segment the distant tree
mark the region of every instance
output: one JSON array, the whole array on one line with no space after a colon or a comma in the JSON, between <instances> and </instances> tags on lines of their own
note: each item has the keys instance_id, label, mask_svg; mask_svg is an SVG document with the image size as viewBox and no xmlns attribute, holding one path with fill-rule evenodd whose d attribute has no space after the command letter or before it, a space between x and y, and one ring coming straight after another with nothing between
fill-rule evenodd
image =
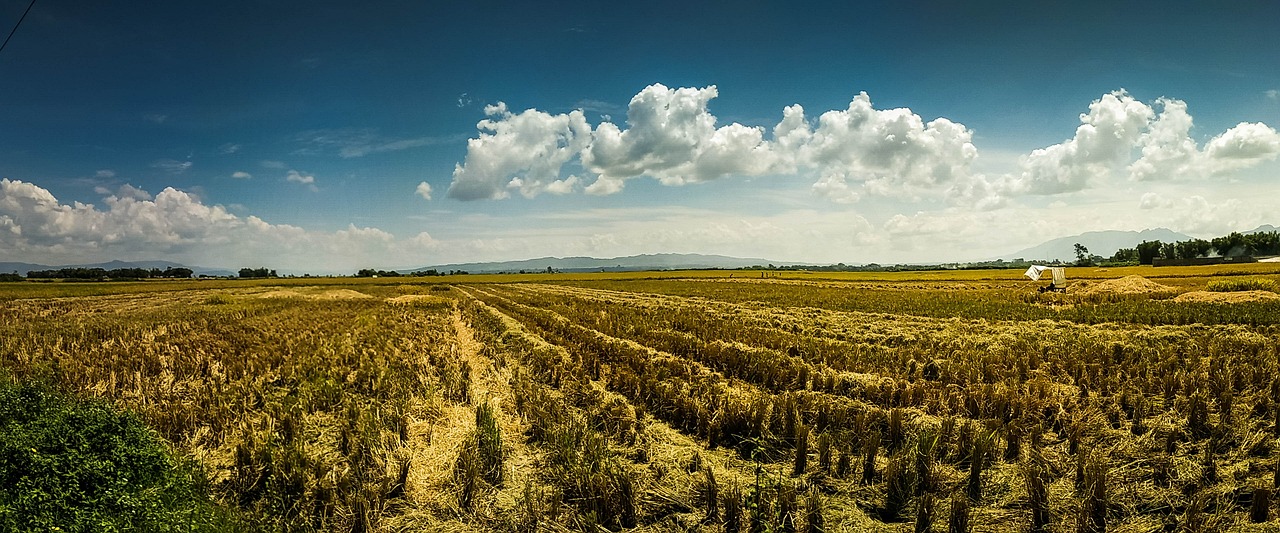
<instances>
[{"instance_id":1,"label":"distant tree","mask_svg":"<svg viewBox=\"0 0 1280 533\"><path fill-rule=\"evenodd\" d=\"M0 274L0 282L13 282L24 281L25 278L16 271L11 272L13 273L4 274Z\"/></svg>"},{"instance_id":2,"label":"distant tree","mask_svg":"<svg viewBox=\"0 0 1280 533\"><path fill-rule=\"evenodd\" d=\"M1193 259L1198 257L1207 256L1212 249L1212 242L1201 239L1193 239L1185 241L1181 241L1176 244L1176 254L1178 258L1185 259Z\"/></svg>"},{"instance_id":3,"label":"distant tree","mask_svg":"<svg viewBox=\"0 0 1280 533\"><path fill-rule=\"evenodd\" d=\"M1280 255L1280 232L1272 231L1255 233L1243 236L1245 243L1254 255Z\"/></svg>"},{"instance_id":4,"label":"distant tree","mask_svg":"<svg viewBox=\"0 0 1280 533\"><path fill-rule=\"evenodd\" d=\"M1079 266L1087 266L1091 264L1089 250L1080 243L1074 243L1074 251L1077 259L1076 264Z\"/></svg>"},{"instance_id":5,"label":"distant tree","mask_svg":"<svg viewBox=\"0 0 1280 533\"><path fill-rule=\"evenodd\" d=\"M1163 244L1160 240L1154 241L1145 241L1136 246L1135 250L1138 256L1139 263L1145 265L1151 265L1154 258L1158 257Z\"/></svg>"},{"instance_id":6,"label":"distant tree","mask_svg":"<svg viewBox=\"0 0 1280 533\"><path fill-rule=\"evenodd\" d=\"M255 269L251 268L241 268L238 273L240 278L265 278L272 277L270 278L278 277L276 271L273 269L270 270L264 267Z\"/></svg>"},{"instance_id":7,"label":"distant tree","mask_svg":"<svg viewBox=\"0 0 1280 533\"><path fill-rule=\"evenodd\" d=\"M179 278L184 279L192 277L194 273L193 269L182 267L175 268L169 267L161 275L161 277L170 278Z\"/></svg>"},{"instance_id":8,"label":"distant tree","mask_svg":"<svg viewBox=\"0 0 1280 533\"><path fill-rule=\"evenodd\" d=\"M1245 236L1238 232L1233 232L1228 235L1212 239L1211 244L1212 248L1221 256L1247 255L1249 252L1246 245Z\"/></svg>"},{"instance_id":9,"label":"distant tree","mask_svg":"<svg viewBox=\"0 0 1280 533\"><path fill-rule=\"evenodd\" d=\"M1119 263L1125 263L1138 262L1140 258L1136 248L1123 248L1116 251L1116 252L1108 261Z\"/></svg>"},{"instance_id":10,"label":"distant tree","mask_svg":"<svg viewBox=\"0 0 1280 533\"><path fill-rule=\"evenodd\" d=\"M1162 243L1160 250L1160 256L1165 259L1177 259L1177 247L1176 243L1172 242L1170 243Z\"/></svg>"}]
</instances>

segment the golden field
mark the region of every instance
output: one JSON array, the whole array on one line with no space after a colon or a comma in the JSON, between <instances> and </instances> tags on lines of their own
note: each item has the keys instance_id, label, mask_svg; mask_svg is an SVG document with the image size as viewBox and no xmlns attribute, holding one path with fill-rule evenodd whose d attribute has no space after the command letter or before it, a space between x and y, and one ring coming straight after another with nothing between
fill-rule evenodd
<instances>
[{"instance_id":1,"label":"golden field","mask_svg":"<svg viewBox=\"0 0 1280 533\"><path fill-rule=\"evenodd\" d=\"M1273 286L1280 278L1280 264L1206 267L1069 268L1067 294L1039 294L1019 270L846 273L730 271L497 275L362 279L349 278L0 284L0 376L15 383L38 382L76 398L97 399L136 415L178 457L196 464L211 499L234 517L232 529L296 531L1277 531L1280 525L1272 492L1280 479L1280 299L1268 290L1214 290Z\"/></svg>"}]
</instances>

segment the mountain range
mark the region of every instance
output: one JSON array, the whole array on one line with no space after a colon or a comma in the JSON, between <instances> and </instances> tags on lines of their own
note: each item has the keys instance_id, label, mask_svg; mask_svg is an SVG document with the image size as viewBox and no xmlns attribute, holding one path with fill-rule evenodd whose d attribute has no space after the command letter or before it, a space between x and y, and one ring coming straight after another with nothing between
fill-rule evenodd
<instances>
[{"instance_id":1,"label":"mountain range","mask_svg":"<svg viewBox=\"0 0 1280 533\"><path fill-rule=\"evenodd\" d=\"M580 272L703 269L734 269L754 266L812 264L756 258L742 258L719 255L662 253L608 258L578 257L546 257L515 261L442 264L409 269L397 269L402 273L434 269L439 272L464 271L469 273L530 272L544 271L549 268L562 272ZM1053 239L1036 246L999 256L1000 259L1053 260L1075 260L1074 244L1078 243L1086 247L1091 255L1110 257L1120 248L1132 248L1144 241L1178 242L1193 238L1187 235L1165 228L1157 228L1140 231L1097 231ZM63 268L101 268L108 270L127 268L161 269L183 267L192 269L196 275L223 276L236 276L236 271L225 268L190 266L168 261L114 261L102 263L53 266L20 262L0 262L0 273L16 272L24 276L31 270L55 270ZM1274 225L1262 225L1244 234L1279 231Z\"/></svg>"},{"instance_id":2,"label":"mountain range","mask_svg":"<svg viewBox=\"0 0 1280 533\"><path fill-rule=\"evenodd\" d=\"M0 262L0 273L9 273L16 272L21 275L26 276L29 271L56 270L66 268L101 268L105 270L110 270L130 268L159 269L163 270L169 268L189 268L197 275L220 276L233 276L237 273L228 269L190 266L168 261L127 261L114 260L109 262L88 264L60 265L54 266L20 262Z\"/></svg>"},{"instance_id":3,"label":"mountain range","mask_svg":"<svg viewBox=\"0 0 1280 533\"><path fill-rule=\"evenodd\" d=\"M1193 237L1164 228L1156 228L1139 231L1097 231L1053 239L1036 246L1024 249L1000 257L1006 259L1022 258L1029 260L1074 260L1076 256L1074 246L1077 242L1087 248L1090 255L1109 257L1115 254L1118 249L1131 248L1144 241L1153 241L1172 242L1189 240Z\"/></svg>"},{"instance_id":4,"label":"mountain range","mask_svg":"<svg viewBox=\"0 0 1280 533\"><path fill-rule=\"evenodd\" d=\"M544 271L548 268L562 272L636 271L722 268L729 269L771 264L778 265L795 263L755 258L741 258L718 255L688 254L643 254L639 255L610 258L574 257L547 257L516 261L435 265L414 269L401 269L403 273L432 269L442 272L463 271L470 273L525 272Z\"/></svg>"},{"instance_id":5,"label":"mountain range","mask_svg":"<svg viewBox=\"0 0 1280 533\"><path fill-rule=\"evenodd\" d=\"M1123 248L1132 248L1144 241L1160 241L1166 243L1190 240L1195 238L1166 228L1157 228L1140 231L1102 231L1088 232L1077 235L1053 239L1036 246L1002 256L1003 259L1052 260L1073 261L1076 257L1074 246L1077 242L1086 247L1091 255L1110 257ZM1262 225L1252 230L1240 233L1248 234L1278 231L1276 227L1269 225Z\"/></svg>"}]
</instances>

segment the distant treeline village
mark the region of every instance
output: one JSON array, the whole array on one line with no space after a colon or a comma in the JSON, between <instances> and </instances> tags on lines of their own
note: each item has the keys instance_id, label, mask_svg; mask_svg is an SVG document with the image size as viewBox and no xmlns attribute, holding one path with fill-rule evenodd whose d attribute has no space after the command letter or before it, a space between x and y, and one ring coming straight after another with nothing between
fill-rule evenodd
<instances>
[{"instance_id":1,"label":"distant treeline village","mask_svg":"<svg viewBox=\"0 0 1280 533\"><path fill-rule=\"evenodd\" d=\"M1246 233L1235 232L1209 240L1199 239L1171 242L1145 241L1132 248L1120 248L1110 258L1092 254L1086 247L1077 244L1075 266L1108 266L1182 264L1218 257L1227 260L1280 255L1280 231ZM192 269L183 267L151 268L121 268L113 269L78 267L28 271L25 277L17 272L0 274L0 281L45 280L66 280L87 281L110 280L178 279L192 278L195 273ZM991 261L921 265L882 265L874 263L859 265L835 264L831 265L773 264L744 267L749 270L877 271L894 271L975 268L1020 268L1032 263L1064 264L1059 260L1017 258L1010 261L999 259ZM366 268L355 272L354 277L440 276L469 274L462 270L423 269L407 272ZM247 279L280 277L273 268L239 268L237 277ZM518 270L519 274L554 273L560 272L549 266L544 270L536 269Z\"/></svg>"}]
</instances>

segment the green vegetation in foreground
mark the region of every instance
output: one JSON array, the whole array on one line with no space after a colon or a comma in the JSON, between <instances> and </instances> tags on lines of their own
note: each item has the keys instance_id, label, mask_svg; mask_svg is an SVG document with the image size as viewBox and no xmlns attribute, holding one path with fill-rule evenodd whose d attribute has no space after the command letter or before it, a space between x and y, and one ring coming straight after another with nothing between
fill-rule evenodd
<instances>
[{"instance_id":1,"label":"green vegetation in foreground","mask_svg":"<svg viewBox=\"0 0 1280 533\"><path fill-rule=\"evenodd\" d=\"M82 531L229 531L240 530L223 511L208 499L200 469L175 461L160 438L132 415L118 412L103 403L78 401L55 392L41 384L16 384L7 376L0 376L0 488L0 530L13 532Z\"/></svg>"}]
</instances>

